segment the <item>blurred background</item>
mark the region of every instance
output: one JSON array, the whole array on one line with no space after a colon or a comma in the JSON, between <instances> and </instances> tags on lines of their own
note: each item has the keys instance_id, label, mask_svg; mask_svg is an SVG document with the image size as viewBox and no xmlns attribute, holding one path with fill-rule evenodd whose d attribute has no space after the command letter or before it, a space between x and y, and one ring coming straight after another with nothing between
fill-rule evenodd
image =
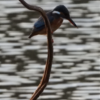
<instances>
[{"instance_id":1,"label":"blurred background","mask_svg":"<svg viewBox=\"0 0 100 100\"><path fill-rule=\"evenodd\" d=\"M41 100L100 100L100 0L26 0L28 3L37 5L41 7L46 11L52 10L54 8L58 5L63 4L67 7L70 12L72 18L78 26L78 29L73 26L65 19L61 27L53 34L54 44L53 42L54 52L54 56L51 74L48 86L46 88L42 94L38 99ZM30 39L28 37L30 33L34 23L40 15L34 11L30 11L24 7L18 0L0 0L0 100L29 100L33 93L36 89L38 85L43 74L47 57L47 40L46 36L39 35L34 37Z\"/></svg>"}]
</instances>

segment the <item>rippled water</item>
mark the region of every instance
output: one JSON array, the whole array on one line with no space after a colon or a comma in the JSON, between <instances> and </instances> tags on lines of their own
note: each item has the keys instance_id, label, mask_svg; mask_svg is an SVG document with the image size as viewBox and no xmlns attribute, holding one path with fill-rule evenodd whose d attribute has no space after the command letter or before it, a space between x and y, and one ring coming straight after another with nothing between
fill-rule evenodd
<instances>
[{"instance_id":1,"label":"rippled water","mask_svg":"<svg viewBox=\"0 0 100 100\"><path fill-rule=\"evenodd\" d=\"M96 100L100 100L100 0L25 0L31 4L35 4L41 7L47 11L52 9L56 6L60 4L64 4L68 8L73 19L79 27L78 29L74 28L69 22L65 20L60 28L55 32L53 36L54 42L54 56L51 75L50 80L48 85L42 94L39 98L39 100ZM17 0L0 0L0 100L29 100L33 93L36 89L39 83L43 73L47 56L47 43L46 36L42 36L40 35L36 36L31 39L28 38L29 35L34 22L36 21L39 16L38 12L30 11L23 7L21 3Z\"/></svg>"}]
</instances>

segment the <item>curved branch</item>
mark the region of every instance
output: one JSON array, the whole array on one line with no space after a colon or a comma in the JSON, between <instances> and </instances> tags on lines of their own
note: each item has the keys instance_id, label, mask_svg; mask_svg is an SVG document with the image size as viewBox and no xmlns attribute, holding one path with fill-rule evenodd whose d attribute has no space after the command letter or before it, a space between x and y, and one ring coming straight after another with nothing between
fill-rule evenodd
<instances>
[{"instance_id":1,"label":"curved branch","mask_svg":"<svg viewBox=\"0 0 100 100\"><path fill-rule=\"evenodd\" d=\"M42 16L45 22L45 26L47 27L47 30L46 30L48 34L47 34L48 48L48 54L45 70L43 76L39 85L37 89L33 94L30 100L36 100L42 92L46 86L48 82L50 75L52 63L53 56L53 52L52 39L51 32L52 34L50 23L43 9L34 5L27 4L24 0L19 0L27 9L31 10L35 10L39 12Z\"/></svg>"}]
</instances>

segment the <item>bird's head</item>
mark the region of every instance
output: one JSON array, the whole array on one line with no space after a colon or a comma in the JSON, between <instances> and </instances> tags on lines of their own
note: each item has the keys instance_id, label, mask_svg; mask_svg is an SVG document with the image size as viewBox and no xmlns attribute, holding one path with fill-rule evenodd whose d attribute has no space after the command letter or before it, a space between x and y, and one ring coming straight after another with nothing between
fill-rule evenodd
<instances>
[{"instance_id":1,"label":"bird's head","mask_svg":"<svg viewBox=\"0 0 100 100\"><path fill-rule=\"evenodd\" d=\"M76 28L77 26L73 20L71 18L68 10L64 5L61 5L57 6L55 9L54 7L53 14L56 14L63 18L69 20Z\"/></svg>"}]
</instances>

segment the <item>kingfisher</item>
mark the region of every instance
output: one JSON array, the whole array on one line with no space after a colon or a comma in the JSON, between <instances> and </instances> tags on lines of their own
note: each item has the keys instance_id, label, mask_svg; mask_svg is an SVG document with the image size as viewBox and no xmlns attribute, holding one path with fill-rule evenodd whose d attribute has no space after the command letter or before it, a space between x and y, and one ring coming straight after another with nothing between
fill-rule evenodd
<instances>
[{"instance_id":1,"label":"kingfisher","mask_svg":"<svg viewBox=\"0 0 100 100\"><path fill-rule=\"evenodd\" d=\"M64 19L66 19L76 27L77 27L77 26L71 18L68 10L64 5L58 5L58 6L53 9L53 10L46 13L47 16L50 22L51 27L52 31L52 33L60 27ZM32 31L29 37L30 38L36 35L46 35L47 34L46 31L47 26L46 28L45 23L41 15L39 18L35 23L32 29Z\"/></svg>"}]
</instances>

